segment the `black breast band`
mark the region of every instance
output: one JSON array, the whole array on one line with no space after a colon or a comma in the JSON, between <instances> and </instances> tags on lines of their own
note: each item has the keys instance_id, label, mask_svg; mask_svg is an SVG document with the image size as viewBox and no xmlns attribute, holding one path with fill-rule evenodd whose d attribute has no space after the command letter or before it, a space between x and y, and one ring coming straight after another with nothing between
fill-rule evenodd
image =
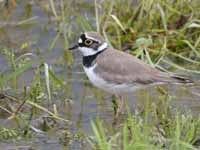
<instances>
[{"instance_id":1,"label":"black breast band","mask_svg":"<svg viewBox=\"0 0 200 150\"><path fill-rule=\"evenodd\" d=\"M88 68L92 66L94 61L98 55L104 51L103 49L102 51L100 51L93 55L87 56L83 56L83 66Z\"/></svg>"}]
</instances>

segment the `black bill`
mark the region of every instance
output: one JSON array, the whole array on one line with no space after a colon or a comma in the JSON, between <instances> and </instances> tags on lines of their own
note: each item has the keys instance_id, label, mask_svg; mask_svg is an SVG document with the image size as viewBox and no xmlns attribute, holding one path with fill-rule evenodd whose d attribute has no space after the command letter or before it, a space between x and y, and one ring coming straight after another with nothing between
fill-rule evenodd
<instances>
[{"instance_id":1,"label":"black bill","mask_svg":"<svg viewBox=\"0 0 200 150\"><path fill-rule=\"evenodd\" d=\"M79 46L78 45L74 45L74 46L69 48L69 50L77 49Z\"/></svg>"}]
</instances>

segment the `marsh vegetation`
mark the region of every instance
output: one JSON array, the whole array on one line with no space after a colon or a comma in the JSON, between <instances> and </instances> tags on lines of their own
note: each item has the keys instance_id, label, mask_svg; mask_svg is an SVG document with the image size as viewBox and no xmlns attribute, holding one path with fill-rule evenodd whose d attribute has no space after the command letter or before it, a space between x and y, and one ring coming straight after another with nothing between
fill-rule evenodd
<instances>
[{"instance_id":1,"label":"marsh vegetation","mask_svg":"<svg viewBox=\"0 0 200 150\"><path fill-rule=\"evenodd\" d=\"M0 5L0 123L0 145L2 149L56 149L73 149L134 150L198 150L200 146L200 81L200 36L200 0L194 0L87 0L76 1L72 0L29 0L1 0ZM75 42L82 31L99 31L111 46L131 54L141 59L147 63L162 70L188 76L196 82L193 86L168 85L141 90L127 96L126 110L127 114L121 116L117 122L113 119L113 103L114 97L93 87L84 74L81 63L81 55L78 51L71 53L67 48Z\"/></svg>"}]
</instances>

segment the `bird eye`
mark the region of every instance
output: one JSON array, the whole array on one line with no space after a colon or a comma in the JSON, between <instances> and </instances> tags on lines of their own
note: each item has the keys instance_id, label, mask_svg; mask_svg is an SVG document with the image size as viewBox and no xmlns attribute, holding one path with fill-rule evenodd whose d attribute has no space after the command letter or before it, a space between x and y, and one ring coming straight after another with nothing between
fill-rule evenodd
<instances>
[{"instance_id":1,"label":"bird eye","mask_svg":"<svg viewBox=\"0 0 200 150\"><path fill-rule=\"evenodd\" d=\"M87 39L84 41L85 45L89 46L90 45L94 42L93 41L89 39Z\"/></svg>"}]
</instances>

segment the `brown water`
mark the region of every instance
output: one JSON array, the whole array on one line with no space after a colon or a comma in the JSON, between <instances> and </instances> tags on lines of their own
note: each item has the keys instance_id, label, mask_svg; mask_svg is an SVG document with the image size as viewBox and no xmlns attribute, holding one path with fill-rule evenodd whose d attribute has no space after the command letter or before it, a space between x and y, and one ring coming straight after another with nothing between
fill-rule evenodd
<instances>
[{"instance_id":1,"label":"brown water","mask_svg":"<svg viewBox=\"0 0 200 150\"><path fill-rule=\"evenodd\" d=\"M7 8L3 6L3 2L0 2L1 7L0 22L0 45L8 47L11 50L18 56L19 56L25 53L32 53L31 59L45 62L51 66L56 75L66 81L66 89L54 93L53 100L57 106L59 114L64 118L72 121L72 125L61 123L45 133L41 134L36 134L33 138L17 140L17 142L7 141L0 141L0 149L13 149L17 146L22 146L22 148L27 149L31 147L38 150L42 150L81 149L88 149L88 144L83 140L75 139L68 143L63 143L59 138L61 132L68 131L73 135L80 134L87 135L93 135L91 127L90 121L98 117L103 119L109 123L113 121L113 113L111 99L112 96L99 90L90 85L84 74L81 63L81 55L77 50L73 54L75 61L70 70L63 58L65 47L63 37L60 37L56 43L55 47L51 50L49 50L52 43L57 34L57 28L55 18L50 10L45 8L49 6L49 2L44 0L42 1L38 0L30 1L21 0L16 6L12 4ZM200 98L194 94L199 92L199 87L194 87L188 88L177 86L166 86L165 88L174 96L172 106L177 106L182 108L183 112L190 109L194 115L198 115L200 111ZM159 94L153 87L145 90L139 91L129 96L129 104L132 110L138 105L142 106L144 103L145 95L148 95L153 100L158 98ZM18 94L24 85L31 85L34 78L34 72L37 65L33 69L26 72L19 78L17 92ZM83 16L91 19L91 24L94 20L94 10L90 8L94 5L83 0L81 9L77 10ZM81 26L73 21L74 14L70 14L73 22L67 27L74 31L71 38L67 39L71 42L76 39L82 30ZM0 71L9 73L10 69L7 61L4 56L0 54ZM0 118L0 125L5 126L15 126L12 122L7 120L5 116ZM29 44L28 48L21 49L20 47L24 44ZM38 126L37 119L31 123L37 127ZM8 86L7 92L12 92L14 90ZM18 23L25 20L28 22L20 25Z\"/></svg>"}]
</instances>

